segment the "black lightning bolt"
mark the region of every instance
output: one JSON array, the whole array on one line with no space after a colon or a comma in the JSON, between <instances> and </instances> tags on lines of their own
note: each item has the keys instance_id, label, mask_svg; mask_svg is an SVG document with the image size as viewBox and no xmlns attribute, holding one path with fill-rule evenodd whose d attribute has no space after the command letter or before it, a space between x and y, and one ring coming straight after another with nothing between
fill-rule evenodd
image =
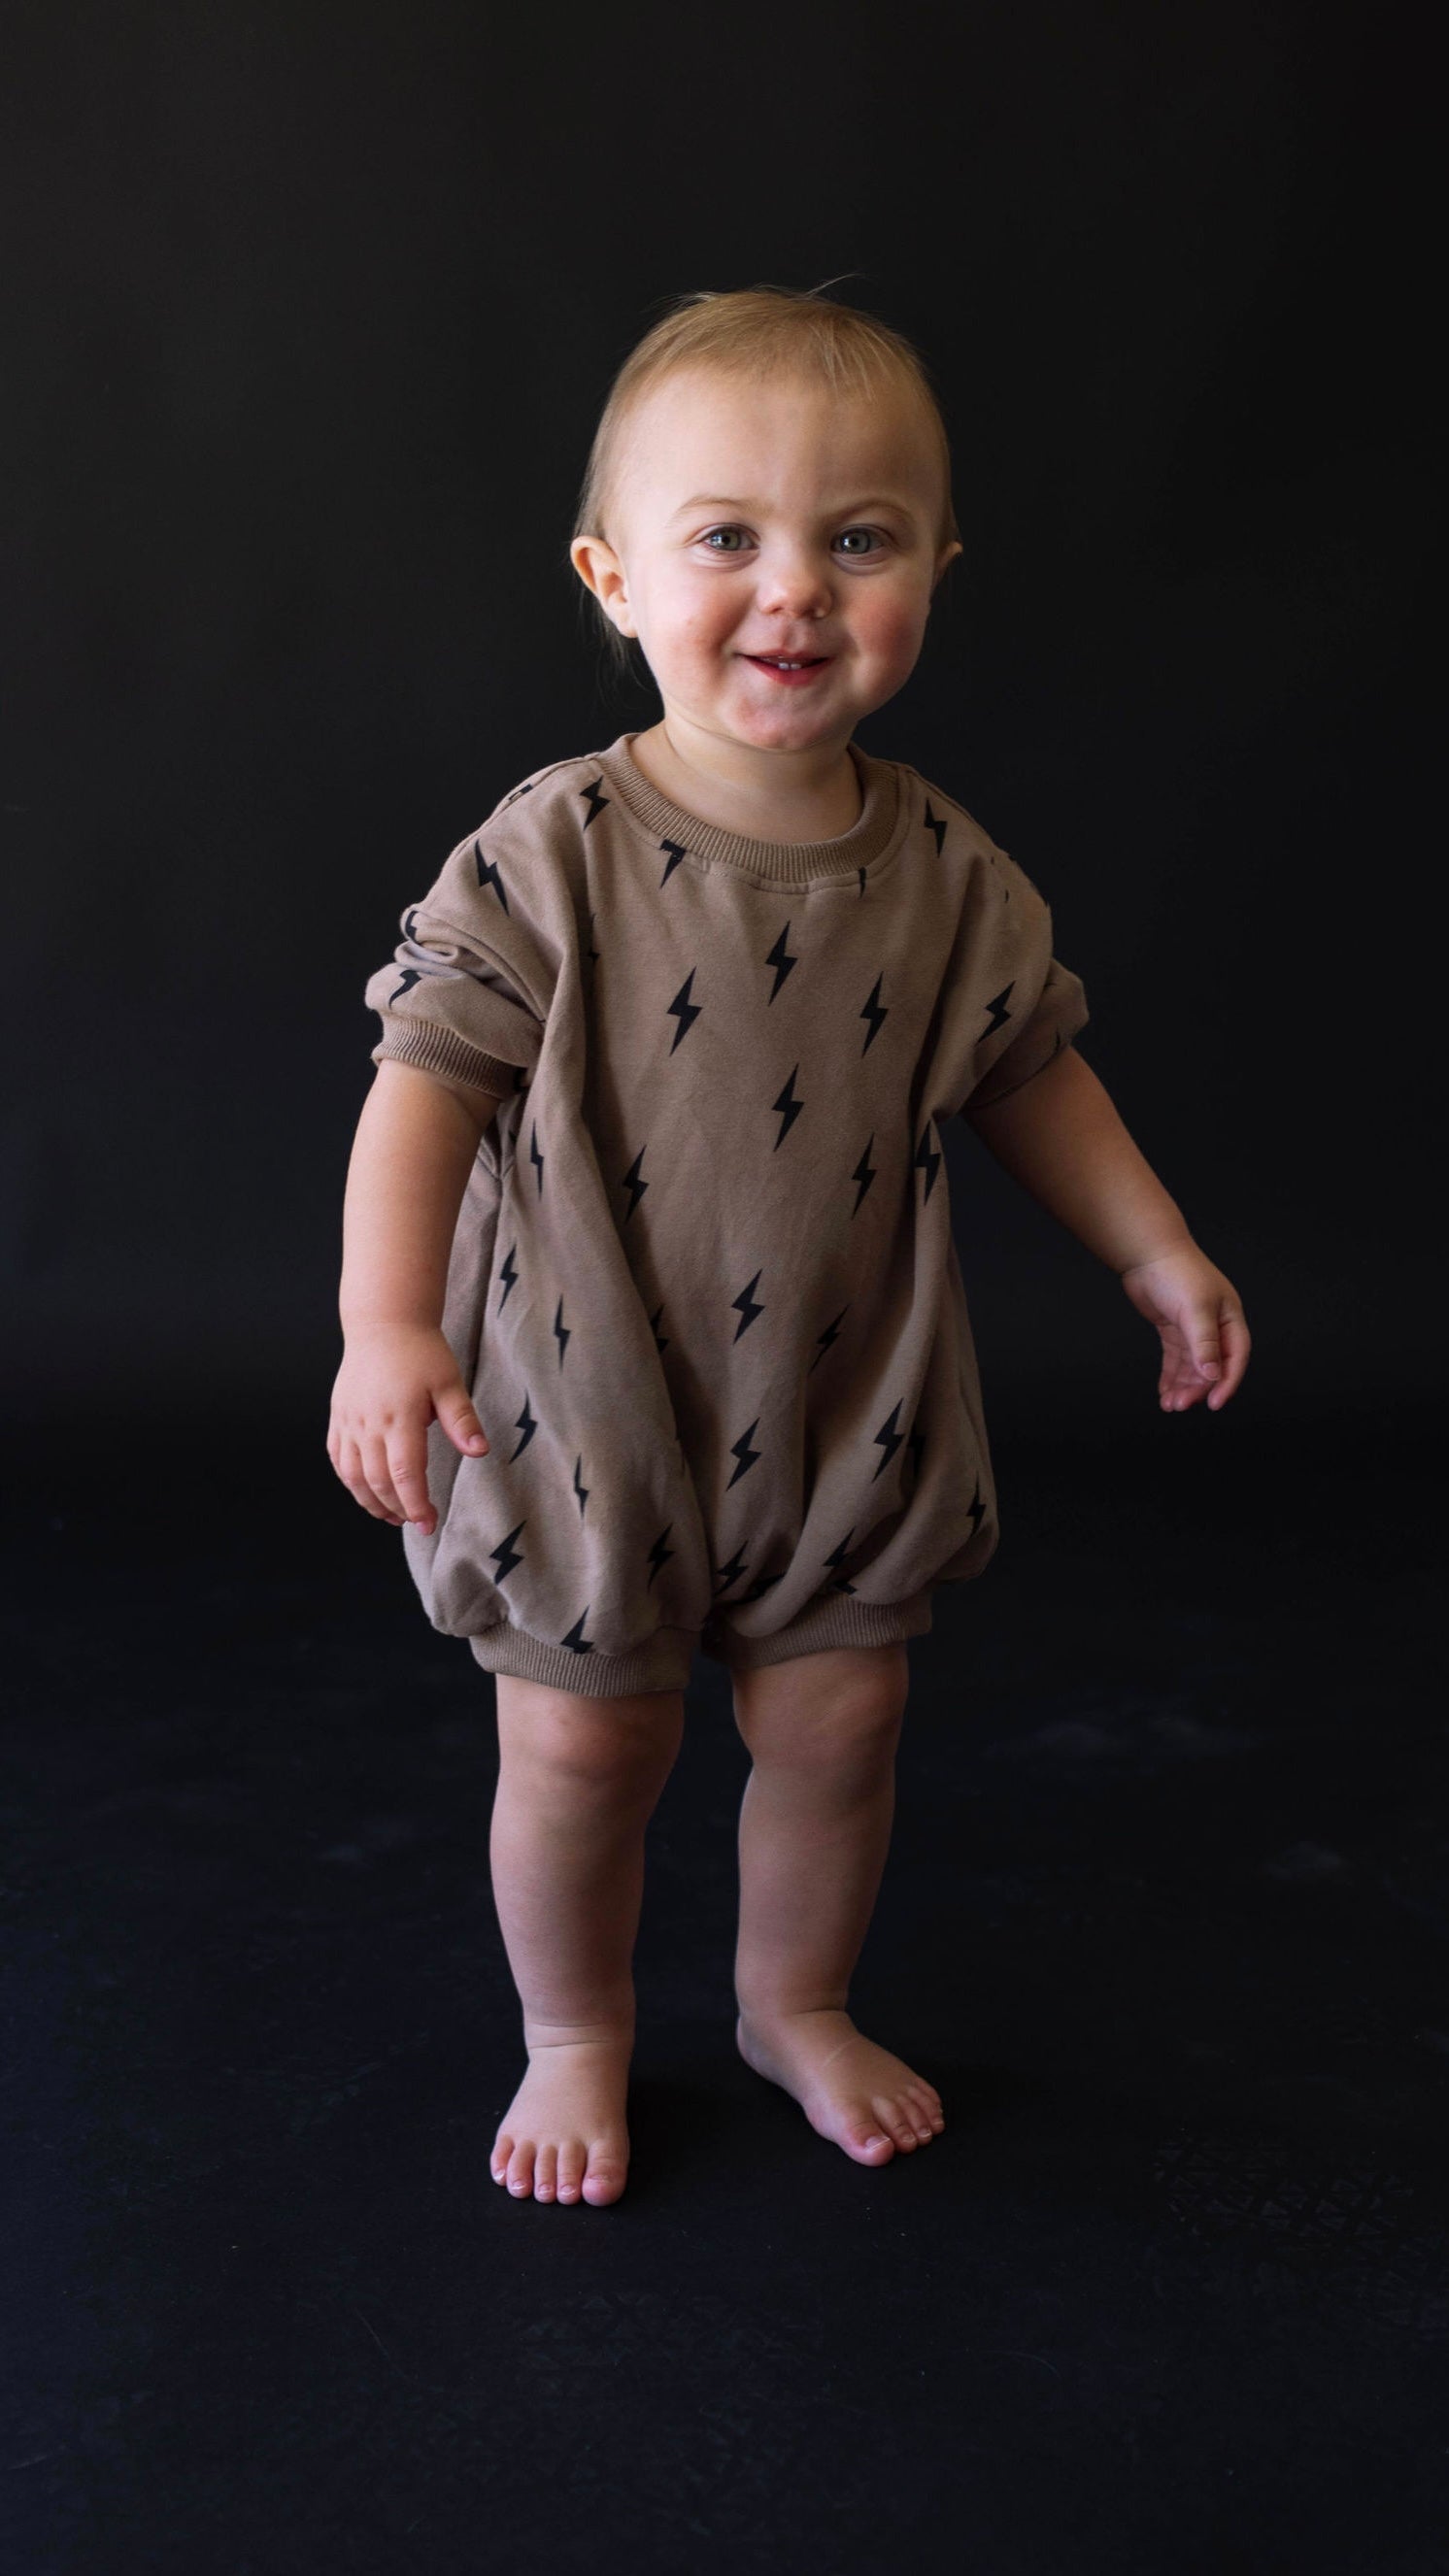
<instances>
[{"instance_id":1,"label":"black lightning bolt","mask_svg":"<svg viewBox=\"0 0 1449 2576\"><path fill-rule=\"evenodd\" d=\"M986 1007L992 1016L982 1036L993 1034L1002 1027L1011 1015L1007 1005L1009 997L1014 988L1014 979L996 996L990 999Z\"/></svg>"},{"instance_id":2,"label":"black lightning bolt","mask_svg":"<svg viewBox=\"0 0 1449 2576\"><path fill-rule=\"evenodd\" d=\"M670 1050L672 1054L689 1028L701 1013L701 1006L693 1005L689 998L689 993L696 970L692 969L674 998L667 1006L667 1013L677 1016L678 1024Z\"/></svg>"},{"instance_id":3,"label":"black lightning bolt","mask_svg":"<svg viewBox=\"0 0 1449 2576\"><path fill-rule=\"evenodd\" d=\"M671 1521L658 1536L649 1550L647 1560L651 1569L646 1585L647 1590L652 1584L655 1574L662 1570L663 1565L672 1559L675 1552L665 1545L673 1525Z\"/></svg>"},{"instance_id":4,"label":"black lightning bolt","mask_svg":"<svg viewBox=\"0 0 1449 2576\"><path fill-rule=\"evenodd\" d=\"M769 1000L771 1004L788 976L798 961L797 957L790 955L787 950L787 940L789 925L788 920L779 933L771 949L767 952L765 961L775 968L775 980Z\"/></svg>"},{"instance_id":5,"label":"black lightning bolt","mask_svg":"<svg viewBox=\"0 0 1449 2576\"><path fill-rule=\"evenodd\" d=\"M793 1088L798 1068L798 1061L771 1107L773 1111L782 1114L784 1121L776 1140L774 1151L778 1149L803 1107L804 1103L793 1098Z\"/></svg>"},{"instance_id":6,"label":"black lightning bolt","mask_svg":"<svg viewBox=\"0 0 1449 2576\"><path fill-rule=\"evenodd\" d=\"M757 1285L762 1272L758 1268L752 1279L732 1303L734 1309L740 1313L740 1319L734 1338L737 1343L743 1332L764 1310L763 1304L752 1301L752 1291Z\"/></svg>"},{"instance_id":7,"label":"black lightning bolt","mask_svg":"<svg viewBox=\"0 0 1449 2576\"><path fill-rule=\"evenodd\" d=\"M730 1489L759 1459L764 1452L750 1447L751 1434L758 1428L758 1415L748 1428L731 1447L731 1453L738 1462L726 1490Z\"/></svg>"},{"instance_id":8,"label":"black lightning bolt","mask_svg":"<svg viewBox=\"0 0 1449 2576\"><path fill-rule=\"evenodd\" d=\"M687 854L685 846L674 843L665 838L658 846L668 854L668 862L660 881L661 890L668 881L674 870Z\"/></svg>"},{"instance_id":9,"label":"black lightning bolt","mask_svg":"<svg viewBox=\"0 0 1449 2576\"><path fill-rule=\"evenodd\" d=\"M903 1436L895 1428L901 1405L899 1399L879 1431L873 1437L874 1443L882 1448L882 1456L875 1473L874 1481L890 1462Z\"/></svg>"},{"instance_id":10,"label":"black lightning bolt","mask_svg":"<svg viewBox=\"0 0 1449 2576\"><path fill-rule=\"evenodd\" d=\"M753 1601L762 1597L783 1579L789 1568L784 1568L772 1575L762 1575L756 1578L748 1592L741 1597L742 1601Z\"/></svg>"},{"instance_id":11,"label":"black lightning bolt","mask_svg":"<svg viewBox=\"0 0 1449 2576\"><path fill-rule=\"evenodd\" d=\"M937 854L939 857L942 847L946 829L945 819L939 819L934 816L928 797L925 806L925 827L932 832L935 837Z\"/></svg>"},{"instance_id":12,"label":"black lightning bolt","mask_svg":"<svg viewBox=\"0 0 1449 2576\"><path fill-rule=\"evenodd\" d=\"M625 1223L631 1217L650 1184L639 1178L645 1148L641 1147L633 1162L624 1176L623 1185L631 1191L630 1204L625 1217Z\"/></svg>"},{"instance_id":13,"label":"black lightning bolt","mask_svg":"<svg viewBox=\"0 0 1449 2576\"><path fill-rule=\"evenodd\" d=\"M603 781L602 774L579 792L590 800L590 809L584 821L583 830L587 830L599 813L611 800L598 792L602 787Z\"/></svg>"},{"instance_id":14,"label":"black lightning bolt","mask_svg":"<svg viewBox=\"0 0 1449 2576\"><path fill-rule=\"evenodd\" d=\"M876 1172L869 1159L873 1136L873 1131L851 1176L859 1185L857 1197L851 1216L858 1212L866 1191L873 1183Z\"/></svg>"},{"instance_id":15,"label":"black lightning bolt","mask_svg":"<svg viewBox=\"0 0 1449 2576\"><path fill-rule=\"evenodd\" d=\"M497 863L486 859L480 836L475 838L474 850L479 888L491 887L506 913L509 909L506 893Z\"/></svg>"},{"instance_id":16,"label":"black lightning bolt","mask_svg":"<svg viewBox=\"0 0 1449 2576\"><path fill-rule=\"evenodd\" d=\"M869 1033L862 1046L862 1055L868 1050L888 1014L888 1009L878 1005L883 975L878 975L871 993L858 1016L871 1022Z\"/></svg>"},{"instance_id":17,"label":"black lightning bolt","mask_svg":"<svg viewBox=\"0 0 1449 2576\"><path fill-rule=\"evenodd\" d=\"M520 1520L497 1547L490 1552L497 1569L495 1582L501 1585L518 1564L524 1561L522 1551L514 1549L512 1544L526 1524Z\"/></svg>"},{"instance_id":18,"label":"black lightning bolt","mask_svg":"<svg viewBox=\"0 0 1449 2576\"><path fill-rule=\"evenodd\" d=\"M531 1162L536 1169L538 1177L537 1186L541 1198L544 1158L537 1145L537 1129L535 1120L531 1129L529 1154Z\"/></svg>"},{"instance_id":19,"label":"black lightning bolt","mask_svg":"<svg viewBox=\"0 0 1449 2576\"><path fill-rule=\"evenodd\" d=\"M571 1335L570 1331L562 1326L562 1299L561 1294L557 1302L554 1322L551 1328L558 1343L559 1351L560 1371L562 1368L567 1342Z\"/></svg>"},{"instance_id":20,"label":"black lightning bolt","mask_svg":"<svg viewBox=\"0 0 1449 2576\"><path fill-rule=\"evenodd\" d=\"M573 1475L573 1490L578 1501L581 1521L585 1516L589 1489L583 1486L581 1479L581 1471L582 1461L580 1452L576 1459Z\"/></svg>"},{"instance_id":21,"label":"black lightning bolt","mask_svg":"<svg viewBox=\"0 0 1449 2576\"><path fill-rule=\"evenodd\" d=\"M850 1543L853 1533L853 1524L851 1529L837 1546L823 1561L828 1566L840 1566L850 1550ZM841 1575L832 1588L845 1592L854 1593L856 1587Z\"/></svg>"},{"instance_id":22,"label":"black lightning bolt","mask_svg":"<svg viewBox=\"0 0 1449 2576\"><path fill-rule=\"evenodd\" d=\"M528 1397L525 1393L524 1407L515 1420L515 1427L519 1428L523 1435L509 1463L513 1463L529 1444L537 1428L536 1418L532 1415Z\"/></svg>"},{"instance_id":23,"label":"black lightning bolt","mask_svg":"<svg viewBox=\"0 0 1449 2576\"><path fill-rule=\"evenodd\" d=\"M654 1335L656 1349L662 1354L669 1346L668 1338L661 1336L658 1330L659 1319L664 1311L664 1302L662 1298L649 1322Z\"/></svg>"},{"instance_id":24,"label":"black lightning bolt","mask_svg":"<svg viewBox=\"0 0 1449 2576\"><path fill-rule=\"evenodd\" d=\"M420 970L408 968L404 971L396 988L388 997L389 1006L394 1005L402 995L412 986L420 982L422 978Z\"/></svg>"},{"instance_id":25,"label":"black lightning bolt","mask_svg":"<svg viewBox=\"0 0 1449 2576\"><path fill-rule=\"evenodd\" d=\"M980 1483L978 1478L972 1503L969 1508L972 1525L972 1535L975 1535L985 1514L986 1507L982 1498Z\"/></svg>"},{"instance_id":26,"label":"black lightning bolt","mask_svg":"<svg viewBox=\"0 0 1449 2576\"><path fill-rule=\"evenodd\" d=\"M500 1268L499 1275L505 1283L503 1294L499 1301L499 1311L505 1305L518 1276L515 1264L516 1242L510 1246Z\"/></svg>"},{"instance_id":27,"label":"black lightning bolt","mask_svg":"<svg viewBox=\"0 0 1449 2576\"><path fill-rule=\"evenodd\" d=\"M818 1337L816 1358L811 1364L811 1370L826 1355L838 1337L842 1320L847 1309L841 1309L835 1318Z\"/></svg>"},{"instance_id":28,"label":"black lightning bolt","mask_svg":"<svg viewBox=\"0 0 1449 2576\"><path fill-rule=\"evenodd\" d=\"M584 1639L582 1632L585 1618L591 1605L586 1605L571 1629L559 1641L561 1646L567 1646L572 1651L582 1654L594 1652L592 1641Z\"/></svg>"},{"instance_id":29,"label":"black lightning bolt","mask_svg":"<svg viewBox=\"0 0 1449 2576\"><path fill-rule=\"evenodd\" d=\"M929 1120L923 1131L913 1162L913 1169L923 1170L927 1175L923 1201L928 1200L941 1162L940 1148L931 1149L928 1141L931 1135L931 1124Z\"/></svg>"},{"instance_id":30,"label":"black lightning bolt","mask_svg":"<svg viewBox=\"0 0 1449 2576\"><path fill-rule=\"evenodd\" d=\"M733 1558L718 1570L715 1587L716 1596L726 1590L737 1580L744 1570L746 1560L742 1549L737 1549Z\"/></svg>"}]
</instances>

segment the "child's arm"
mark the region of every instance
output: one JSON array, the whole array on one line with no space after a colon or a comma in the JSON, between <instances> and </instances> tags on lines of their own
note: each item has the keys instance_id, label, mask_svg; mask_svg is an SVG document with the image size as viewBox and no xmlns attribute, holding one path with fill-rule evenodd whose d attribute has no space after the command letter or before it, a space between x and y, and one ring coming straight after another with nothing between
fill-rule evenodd
<instances>
[{"instance_id":1,"label":"child's arm","mask_svg":"<svg viewBox=\"0 0 1449 2576\"><path fill-rule=\"evenodd\" d=\"M327 1450L340 1479L372 1515L392 1522L415 1521L426 1536L435 1524L425 1473L427 1427L434 1415L463 1455L486 1455L488 1444L441 1328L449 1255L463 1190L496 1101L481 1092L468 1099L414 1066L383 1057L359 1120L348 1172L343 1219L344 1254L339 1306L346 1350L333 1391Z\"/></svg>"},{"instance_id":2,"label":"child's arm","mask_svg":"<svg viewBox=\"0 0 1449 2576\"><path fill-rule=\"evenodd\" d=\"M1130 1302L1159 1329L1163 1350L1158 1392L1163 1410L1183 1411L1206 1393L1209 1409L1220 1410L1244 1377L1251 1345L1240 1298L1231 1283L1197 1246L1182 1215L1134 1143L1100 1080L1070 1044L1053 1061L1004 1098L964 1116L1005 1169L1096 1255L1119 1273Z\"/></svg>"}]
</instances>

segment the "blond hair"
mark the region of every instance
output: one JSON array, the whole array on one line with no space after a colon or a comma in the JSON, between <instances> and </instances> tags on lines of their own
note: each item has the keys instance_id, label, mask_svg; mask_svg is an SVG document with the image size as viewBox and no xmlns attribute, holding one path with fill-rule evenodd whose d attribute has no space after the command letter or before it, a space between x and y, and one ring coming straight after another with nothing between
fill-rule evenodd
<instances>
[{"instance_id":1,"label":"blond hair","mask_svg":"<svg viewBox=\"0 0 1449 2576\"><path fill-rule=\"evenodd\" d=\"M802 374L846 395L873 394L892 379L918 396L939 442L943 489L937 546L960 540L951 497L951 458L945 423L927 365L909 339L875 317L825 297L818 290L800 291L764 284L733 291L698 290L673 300L662 316L628 354L613 380L596 428L570 540L583 536L607 537L618 461L629 419L646 394L667 374L694 365L751 380L779 371ZM620 633L594 595L586 590L583 613L597 615L612 660L624 670L634 669L632 640Z\"/></svg>"}]
</instances>

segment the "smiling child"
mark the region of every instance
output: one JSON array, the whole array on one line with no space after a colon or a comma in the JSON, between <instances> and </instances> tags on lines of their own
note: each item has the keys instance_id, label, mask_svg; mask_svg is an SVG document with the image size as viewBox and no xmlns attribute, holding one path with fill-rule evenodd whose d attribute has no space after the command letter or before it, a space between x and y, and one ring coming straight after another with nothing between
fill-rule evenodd
<instances>
[{"instance_id":1,"label":"smiling child","mask_svg":"<svg viewBox=\"0 0 1449 2576\"><path fill-rule=\"evenodd\" d=\"M570 554L612 652L642 655L662 705L656 724L532 772L457 842L365 991L384 1028L348 1171L340 1312L345 1337L326 1446L339 1478L367 1512L398 1527L428 1618L495 1676L500 1758L489 1850L500 1926L521 2001L528 2068L494 2140L492 2177L518 2197L607 2205L623 2192L645 1828L678 1749L694 1650L726 1664L751 1768L739 1821L738 2049L853 2161L876 2166L931 2142L945 2122L935 2086L851 2021L847 1993L885 1868L911 1639L930 1629L933 1587L979 1575L998 1542L995 1491L940 1139L956 1116L1105 1264L1160 1338L1159 1404L1219 1410L1241 1382L1250 1347L1240 1299L1146 1163L1074 1042L1088 1019L1081 981L1052 955L1050 910L1031 880L953 794L852 739L916 666L937 587L959 551L945 429L923 362L898 332L823 296L765 287L681 298L624 362L599 421Z\"/></svg>"}]
</instances>

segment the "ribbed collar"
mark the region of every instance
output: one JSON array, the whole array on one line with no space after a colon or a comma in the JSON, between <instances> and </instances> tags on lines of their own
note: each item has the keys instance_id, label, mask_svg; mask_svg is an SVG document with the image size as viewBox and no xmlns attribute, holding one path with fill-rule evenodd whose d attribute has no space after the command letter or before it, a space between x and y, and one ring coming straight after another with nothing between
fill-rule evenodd
<instances>
[{"instance_id":1,"label":"ribbed collar","mask_svg":"<svg viewBox=\"0 0 1449 2576\"><path fill-rule=\"evenodd\" d=\"M908 799L902 794L898 765L866 754L853 742L847 746L862 783L863 809L855 825L842 836L810 842L784 843L752 839L704 822L662 795L633 758L630 745L635 736L625 732L597 757L612 789L629 813L655 837L675 842L696 857L769 882L792 885L843 879L893 853L909 822Z\"/></svg>"}]
</instances>

